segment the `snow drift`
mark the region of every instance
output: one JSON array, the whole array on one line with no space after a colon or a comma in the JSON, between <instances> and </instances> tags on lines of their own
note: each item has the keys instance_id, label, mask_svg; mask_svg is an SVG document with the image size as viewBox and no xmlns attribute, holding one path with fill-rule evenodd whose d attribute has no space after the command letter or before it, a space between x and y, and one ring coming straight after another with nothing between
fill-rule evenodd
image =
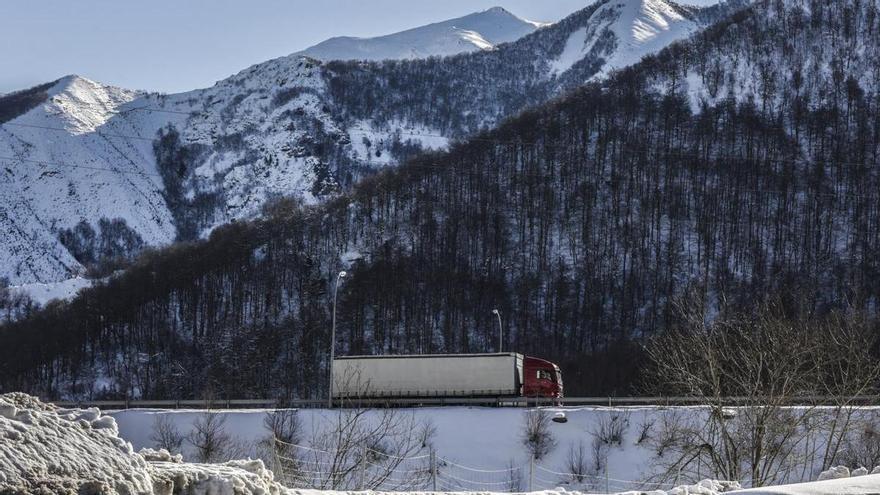
<instances>
[{"instance_id":1,"label":"snow drift","mask_svg":"<svg viewBox=\"0 0 880 495\"><path fill-rule=\"evenodd\" d=\"M234 461L212 465L184 463L179 456L173 456L163 451L145 450L138 454L133 451L131 444L119 437L115 420L96 409L68 410L45 404L26 394L12 393L0 396L0 493L28 494L37 493L166 494L179 493L280 494L288 491L273 480L273 474L258 460Z\"/></svg>"}]
</instances>

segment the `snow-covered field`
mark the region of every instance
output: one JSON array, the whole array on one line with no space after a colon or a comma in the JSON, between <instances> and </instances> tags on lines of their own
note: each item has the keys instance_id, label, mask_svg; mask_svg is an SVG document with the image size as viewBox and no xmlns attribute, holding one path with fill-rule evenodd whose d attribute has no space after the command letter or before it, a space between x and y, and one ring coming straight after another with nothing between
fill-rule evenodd
<instances>
[{"instance_id":1,"label":"snow-covered field","mask_svg":"<svg viewBox=\"0 0 880 495\"><path fill-rule=\"evenodd\" d=\"M61 409L24 394L14 393L0 396L0 493L19 494L43 493L158 494L296 494L341 493L289 488L279 484L261 460L230 461L218 464L201 464L185 462L178 456L150 449L134 450L148 442L151 422L158 416L167 415L182 427L204 413L199 411L125 411L106 416L96 409ZM509 431L523 410L457 409L419 410L436 421L436 450L446 456L454 456L463 463L489 463L505 458L518 441L516 431ZM669 494L763 493L772 494L864 494L880 492L880 475L864 475L796 485L773 487L741 492L731 490L739 487L735 483L704 480L697 484L648 492L656 495ZM227 426L238 435L258 436L265 411L214 411L227 419ZM560 443L578 438L596 415L597 409L568 410L571 420L552 433ZM306 411L313 426L338 412ZM539 491L544 494L577 493L557 487ZM619 493L639 493L634 489L609 488ZM480 493L492 493L500 489L481 488ZM616 463L622 471L625 464Z\"/></svg>"},{"instance_id":2,"label":"snow-covered field","mask_svg":"<svg viewBox=\"0 0 880 495\"><path fill-rule=\"evenodd\" d=\"M461 490L500 490L508 485L512 470L519 473L522 489L527 489L531 477L531 489L538 490L617 491L671 489L680 483L694 483L709 475L706 470L681 474L677 480L666 472L674 453L657 454L662 424L675 415L703 415L706 409L685 407L668 408L650 407L613 408L589 407L550 409L551 414L564 412L568 422L550 424L555 446L544 458L530 466L530 456L523 444L523 425L527 410L515 408L447 407L400 410L399 414L413 414L418 422L429 424L436 430L428 445L442 466L443 488ZM118 421L121 434L137 448L153 447L152 432L158 418L169 420L183 433L190 431L194 423L207 412L199 410L126 410L109 413ZM226 410L210 412L225 417L225 427L240 449L252 448L271 436L264 424L266 410ZM327 429L335 420L338 411L305 409L297 412L305 434L301 442L302 448L311 450L310 433ZM778 482L789 483L820 478L819 470L797 468L782 471ZM599 451L594 448L594 439L615 422L622 424L620 440L604 447ZM586 451L587 470L581 482L573 482L569 460L571 452ZM184 446L183 455L191 457L192 453ZM416 465L403 464L403 468L418 469ZM741 480L745 486L750 486L749 480Z\"/></svg>"},{"instance_id":3,"label":"snow-covered field","mask_svg":"<svg viewBox=\"0 0 880 495\"><path fill-rule=\"evenodd\" d=\"M429 422L437 430L431 442L436 455L450 462L449 477L470 490L508 482L506 473L480 471L504 471L510 466L522 466L524 474L527 469L529 456L522 444L521 436L524 410L515 408L461 407L412 409L417 419ZM620 447L610 449L608 460L609 487L619 490L629 490L643 487L642 481L654 477L653 454L651 449L637 444L639 424L656 415L656 408L636 408L632 410L597 408L568 408L566 412L568 423L552 423L552 433L558 445L540 464L533 488L552 489L558 486L570 486L566 479L549 471L565 472L569 447L583 443L588 449L594 432L602 422L625 413L630 426ZM128 410L109 413L118 421L121 435L138 449L155 446L151 439L152 427L157 416L170 417L183 433L191 431L193 423L205 412L197 410ZM263 423L266 410L230 410L213 413L225 416L227 430L240 444L253 445L270 435ZM331 424L338 412L320 409L304 409L299 412L305 433ZM596 488L605 488L605 472L592 480ZM191 454L185 450L185 457Z\"/></svg>"},{"instance_id":4,"label":"snow-covered field","mask_svg":"<svg viewBox=\"0 0 880 495\"><path fill-rule=\"evenodd\" d=\"M38 283L23 284L18 286L11 286L10 290L26 294L32 300L42 306L52 300L68 300L73 298L80 290L91 286L92 282L88 279L80 277L76 277L58 282Z\"/></svg>"}]
</instances>

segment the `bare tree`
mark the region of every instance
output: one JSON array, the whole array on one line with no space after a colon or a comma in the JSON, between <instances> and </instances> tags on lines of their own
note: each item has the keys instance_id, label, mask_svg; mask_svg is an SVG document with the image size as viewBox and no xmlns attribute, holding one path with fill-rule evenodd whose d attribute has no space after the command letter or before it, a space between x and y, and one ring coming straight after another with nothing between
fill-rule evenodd
<instances>
[{"instance_id":1,"label":"bare tree","mask_svg":"<svg viewBox=\"0 0 880 495\"><path fill-rule=\"evenodd\" d=\"M582 440L575 444L570 445L569 448L566 466L568 471L572 476L572 481L578 483L583 483L589 471L589 459L588 450Z\"/></svg>"},{"instance_id":2,"label":"bare tree","mask_svg":"<svg viewBox=\"0 0 880 495\"><path fill-rule=\"evenodd\" d=\"M195 459L199 462L213 463L229 460L230 450L234 441L225 429L226 418L220 414L212 411L206 411L194 421L193 428L187 438L188 442L192 445L195 451Z\"/></svg>"},{"instance_id":3,"label":"bare tree","mask_svg":"<svg viewBox=\"0 0 880 495\"><path fill-rule=\"evenodd\" d=\"M609 446L615 444L622 445L624 437L629 426L629 412L614 411L609 415L604 415L600 416L597 428L593 431L593 435L601 441Z\"/></svg>"},{"instance_id":4,"label":"bare tree","mask_svg":"<svg viewBox=\"0 0 880 495\"><path fill-rule=\"evenodd\" d=\"M638 430L639 434L636 440L636 445L641 445L649 441L652 437L652 432L656 421L654 419L650 419L646 417L638 424Z\"/></svg>"},{"instance_id":5,"label":"bare tree","mask_svg":"<svg viewBox=\"0 0 880 495\"><path fill-rule=\"evenodd\" d=\"M878 425L878 414L874 411L866 412L868 417L858 419L857 423L847 441L841 457L844 464L852 468L863 467L871 469L880 465L880 425Z\"/></svg>"},{"instance_id":6,"label":"bare tree","mask_svg":"<svg viewBox=\"0 0 880 495\"><path fill-rule=\"evenodd\" d=\"M830 394L840 405L830 419L832 433L825 445L824 460L836 457L848 426L851 401L850 393L868 390L876 377L876 363L868 364L867 353L871 346L866 333L845 330L844 320L834 317L822 320L792 317L778 304L766 304L753 314L708 316L704 305L690 301L679 307L682 323L654 340L648 348L653 374L663 391L698 397L709 408L704 415L682 418L678 424L666 425L675 430L664 433L676 457L666 464L670 472L704 474L731 481L748 477L755 486L786 480L792 476L792 465L811 466L819 444L809 442L812 430L828 428L827 415L813 406L789 408L799 398ZM859 371L844 362L860 346L865 359L857 358L858 366L867 366L869 371ZM736 407L730 407L730 397L736 397Z\"/></svg>"},{"instance_id":7,"label":"bare tree","mask_svg":"<svg viewBox=\"0 0 880 495\"><path fill-rule=\"evenodd\" d=\"M833 409L825 426L828 432L823 453L821 469L824 470L836 464L841 450L846 443L857 411L856 401L858 397L876 392L876 384L880 375L880 366L872 352L877 339L868 321L858 314L843 315L837 312L814 324L818 327L814 333L821 348L826 350L823 360L822 374L819 378L819 393L832 399ZM873 431L869 423L864 431Z\"/></svg>"},{"instance_id":8,"label":"bare tree","mask_svg":"<svg viewBox=\"0 0 880 495\"><path fill-rule=\"evenodd\" d=\"M546 410L540 409L531 409L525 413L523 423L522 438L522 442L532 457L537 461L542 459L552 451L556 447L557 443L551 432L552 419L550 414Z\"/></svg>"},{"instance_id":9,"label":"bare tree","mask_svg":"<svg viewBox=\"0 0 880 495\"><path fill-rule=\"evenodd\" d=\"M683 420L681 412L676 409L665 409L660 412L659 423L655 433L650 439L650 444L658 457L662 458L667 452L673 450L682 444L683 438L683 432L681 426Z\"/></svg>"},{"instance_id":10,"label":"bare tree","mask_svg":"<svg viewBox=\"0 0 880 495\"><path fill-rule=\"evenodd\" d=\"M297 462L297 453L294 446L302 443L304 435L303 426L297 410L291 409L279 409L267 413L263 420L263 424L267 434L263 440L257 444L260 456L266 464L280 479L285 472L295 472L301 468Z\"/></svg>"},{"instance_id":11,"label":"bare tree","mask_svg":"<svg viewBox=\"0 0 880 495\"><path fill-rule=\"evenodd\" d=\"M340 408L330 411L324 422L315 425L305 444L283 456L294 468L281 474L285 483L319 489L345 490L364 489L406 490L425 487L431 475L429 452L431 441L436 429L432 423L418 419L414 413L391 408L375 410L362 407L358 398L344 400ZM368 397L368 387L359 380L358 372L341 378L347 383L337 385L336 390L360 390L352 396ZM284 440L278 440L283 445L295 444Z\"/></svg>"},{"instance_id":12,"label":"bare tree","mask_svg":"<svg viewBox=\"0 0 880 495\"><path fill-rule=\"evenodd\" d=\"M609 445L597 437L593 436L591 446L594 472L598 474L606 470L607 468L609 452Z\"/></svg>"},{"instance_id":13,"label":"bare tree","mask_svg":"<svg viewBox=\"0 0 880 495\"><path fill-rule=\"evenodd\" d=\"M185 437L168 414L158 414L153 417L152 430L150 439L153 443L154 447L158 449L164 449L173 454L180 453Z\"/></svg>"}]
</instances>

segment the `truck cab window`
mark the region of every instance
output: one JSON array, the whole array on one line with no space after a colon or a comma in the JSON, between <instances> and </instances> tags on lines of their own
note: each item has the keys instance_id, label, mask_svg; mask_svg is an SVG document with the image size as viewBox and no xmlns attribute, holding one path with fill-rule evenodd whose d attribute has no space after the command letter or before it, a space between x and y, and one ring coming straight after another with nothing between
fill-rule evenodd
<instances>
[{"instance_id":1,"label":"truck cab window","mask_svg":"<svg viewBox=\"0 0 880 495\"><path fill-rule=\"evenodd\" d=\"M548 380L548 381L552 380L551 373L547 370L537 370L537 379L542 380Z\"/></svg>"}]
</instances>

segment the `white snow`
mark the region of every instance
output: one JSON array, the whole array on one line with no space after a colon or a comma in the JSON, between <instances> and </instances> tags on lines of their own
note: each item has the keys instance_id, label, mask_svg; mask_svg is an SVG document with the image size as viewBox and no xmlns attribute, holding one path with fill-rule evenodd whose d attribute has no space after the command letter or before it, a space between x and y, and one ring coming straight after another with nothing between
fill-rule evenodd
<instances>
[{"instance_id":1,"label":"white snow","mask_svg":"<svg viewBox=\"0 0 880 495\"><path fill-rule=\"evenodd\" d=\"M0 277L7 277L12 285L59 282L76 276L84 269L59 241L57 235L59 230L73 227L82 220L90 222L96 231L99 218L122 219L149 244L164 244L172 241L176 233L169 210L162 195L162 184L154 164L151 141L163 123L183 117L166 114L159 118L148 112L124 112L145 98L143 93L102 85L78 76L68 76L60 80L48 91L49 97L43 104L0 127L0 197L4 198L0 208L0 258L7 261L0 266Z\"/></svg>"},{"instance_id":2,"label":"white snow","mask_svg":"<svg viewBox=\"0 0 880 495\"><path fill-rule=\"evenodd\" d=\"M671 5L663 0L613 0L595 11L586 26L579 29L571 34L560 56L549 63L550 75L558 75L567 71L576 63L589 55L597 46L597 42L610 33L616 42L614 47L601 46L599 51L593 54L605 58L605 63L598 77L620 68L639 62L644 56L656 52L678 40L686 38L698 30L698 25L685 17Z\"/></svg>"},{"instance_id":3,"label":"white snow","mask_svg":"<svg viewBox=\"0 0 880 495\"><path fill-rule=\"evenodd\" d=\"M62 409L39 402L36 398L20 393L0 395L0 493L20 494L31 493L178 494L283 494L312 495L354 493L291 489L280 485L261 460L238 460L217 464L187 463L179 456L161 450L143 449L136 453L131 443L120 437L117 418L124 432L129 427L139 427L126 435L144 438L149 434L149 427L143 420L151 420L158 414L171 415L175 423L183 424L202 411L125 411L109 417L96 409ZM480 461L482 465L504 457L509 443L498 444L499 437L506 436L508 442L517 440L516 430L509 430L510 424L494 422L488 413L494 412L513 417L523 414L521 410L449 408L428 411L431 417L439 419L435 448L439 455L450 456L451 450L458 453L450 463ZM695 484L645 492L634 486L623 488L611 477L608 487L621 493L638 493L686 495L690 494L749 493L795 495L877 493L880 488L880 475L874 474L801 484L737 491L738 483L705 479ZM266 411L226 411L218 414L224 414L237 434L254 434ZM554 436L561 441L577 437L585 417L575 414L580 424L555 425ZM550 495L580 492L568 490L561 482L536 493ZM337 411L303 411L317 424ZM448 438L449 433L463 430ZM628 466L632 475L634 466Z\"/></svg>"},{"instance_id":4,"label":"white snow","mask_svg":"<svg viewBox=\"0 0 880 495\"><path fill-rule=\"evenodd\" d=\"M185 463L165 452L147 451L135 453L130 443L119 437L114 417L102 415L97 409L79 410L66 410L40 403L36 398L17 393L0 395L0 493L19 494L47 493L156 494L271 494L292 493L273 480L273 474L258 460L243 460L211 465Z\"/></svg>"},{"instance_id":5,"label":"white snow","mask_svg":"<svg viewBox=\"0 0 880 495\"><path fill-rule=\"evenodd\" d=\"M589 50L587 47L587 37L588 27L582 27L571 34L562 53L557 59L550 62L550 69L552 74L556 75L564 72L570 69L574 64L582 59Z\"/></svg>"},{"instance_id":6,"label":"white snow","mask_svg":"<svg viewBox=\"0 0 880 495\"><path fill-rule=\"evenodd\" d=\"M26 294L30 299L42 306L52 300L67 300L71 299L82 289L91 286L92 281L81 277L77 277L70 279L58 282L26 284L8 287L10 291Z\"/></svg>"},{"instance_id":7,"label":"white snow","mask_svg":"<svg viewBox=\"0 0 880 495\"><path fill-rule=\"evenodd\" d=\"M845 466L836 466L822 472L818 477L818 481L821 481L833 479L848 478L851 474L849 468Z\"/></svg>"},{"instance_id":8,"label":"white snow","mask_svg":"<svg viewBox=\"0 0 880 495\"><path fill-rule=\"evenodd\" d=\"M880 475L874 474L856 477L849 477L804 483L749 489L732 492L733 494L768 495L864 495L880 493Z\"/></svg>"},{"instance_id":9,"label":"white snow","mask_svg":"<svg viewBox=\"0 0 880 495\"><path fill-rule=\"evenodd\" d=\"M519 18L501 7L495 7L485 11L392 34L373 38L340 37L332 38L304 50L298 54L322 60L365 60L410 59L426 58L432 56L447 56L465 52L492 49L499 44L514 41L546 24Z\"/></svg>"},{"instance_id":10,"label":"white snow","mask_svg":"<svg viewBox=\"0 0 880 495\"><path fill-rule=\"evenodd\" d=\"M78 76L63 77L49 90L46 102L0 127L0 260L0 277L17 286L32 286L37 298L65 297L83 285L72 280L86 271L59 240L59 233L85 220L96 230L99 219L121 220L149 246L166 246L178 237L153 151L153 143L158 131L169 125L179 130L183 144L204 147L195 171L182 185L185 197L192 200L197 192L219 195L220 205L210 223L203 226L202 236L224 223L256 217L267 200L281 196L295 196L310 204L316 203L316 178L333 164L323 163L312 141L317 127L344 153L367 166L380 167L396 163L387 148L395 139L416 141L428 149L445 149L449 142L440 132L417 122L386 122L380 126L366 120L346 129L328 107L327 89L320 62L295 54L250 67L208 88L175 95L150 94L100 84ZM663 0L614 0L596 11L587 26L573 33L560 57L551 63L553 74L562 73L591 51L601 33L613 33L618 46L603 46L599 54L609 59L608 71L686 34L690 26ZM345 53L365 49L364 58L408 58L493 48L538 29L542 24L520 19L500 7L380 38L344 42Z\"/></svg>"},{"instance_id":11,"label":"white snow","mask_svg":"<svg viewBox=\"0 0 880 495\"><path fill-rule=\"evenodd\" d=\"M573 483L570 476L561 474L569 471L567 467L569 450L581 444L590 451L595 433L602 423L616 417L627 423L622 442L607 447L607 486L615 491L646 490L671 490L676 483L659 476L667 459L659 457L651 439L639 443L640 425L654 423L651 435L658 435L666 414L702 414L703 408L679 408L635 407L629 408L573 407L559 409L551 407L550 412L564 411L568 420L565 424L552 423L551 431L558 445L548 456L537 464L533 488L537 490L555 490L563 487L568 490L604 491L606 486L606 472L591 469L583 483ZM459 481L462 487L469 489L491 488L492 484L506 482L506 475L482 473L477 475L457 465L479 470L502 470L512 466L528 467L528 455L525 451L520 437L524 410L515 408L451 407L435 408L411 409L418 419L429 421L437 430L431 445L437 456L451 462L444 469L448 476ZM193 422L205 411L193 410L127 410L111 412L120 426L121 435L139 448L153 446L150 436L154 419L158 417L170 418L183 434L191 430ZM253 445L266 438L267 432L263 422L267 410L225 410L213 412L224 416L228 431L240 445ZM298 412L305 432L319 431L335 417L336 411L304 409ZM184 458L193 454L184 448ZM807 476L819 475L807 470ZM302 442L307 446L308 438Z\"/></svg>"},{"instance_id":12,"label":"white snow","mask_svg":"<svg viewBox=\"0 0 880 495\"><path fill-rule=\"evenodd\" d=\"M116 435L115 424L103 420L96 410L78 411L57 410L23 394L7 394L0 397L0 474L0 492L23 493L76 493L80 490L98 494L100 487L123 493L147 493L152 491L153 482L144 459L133 452L131 445Z\"/></svg>"}]
</instances>

